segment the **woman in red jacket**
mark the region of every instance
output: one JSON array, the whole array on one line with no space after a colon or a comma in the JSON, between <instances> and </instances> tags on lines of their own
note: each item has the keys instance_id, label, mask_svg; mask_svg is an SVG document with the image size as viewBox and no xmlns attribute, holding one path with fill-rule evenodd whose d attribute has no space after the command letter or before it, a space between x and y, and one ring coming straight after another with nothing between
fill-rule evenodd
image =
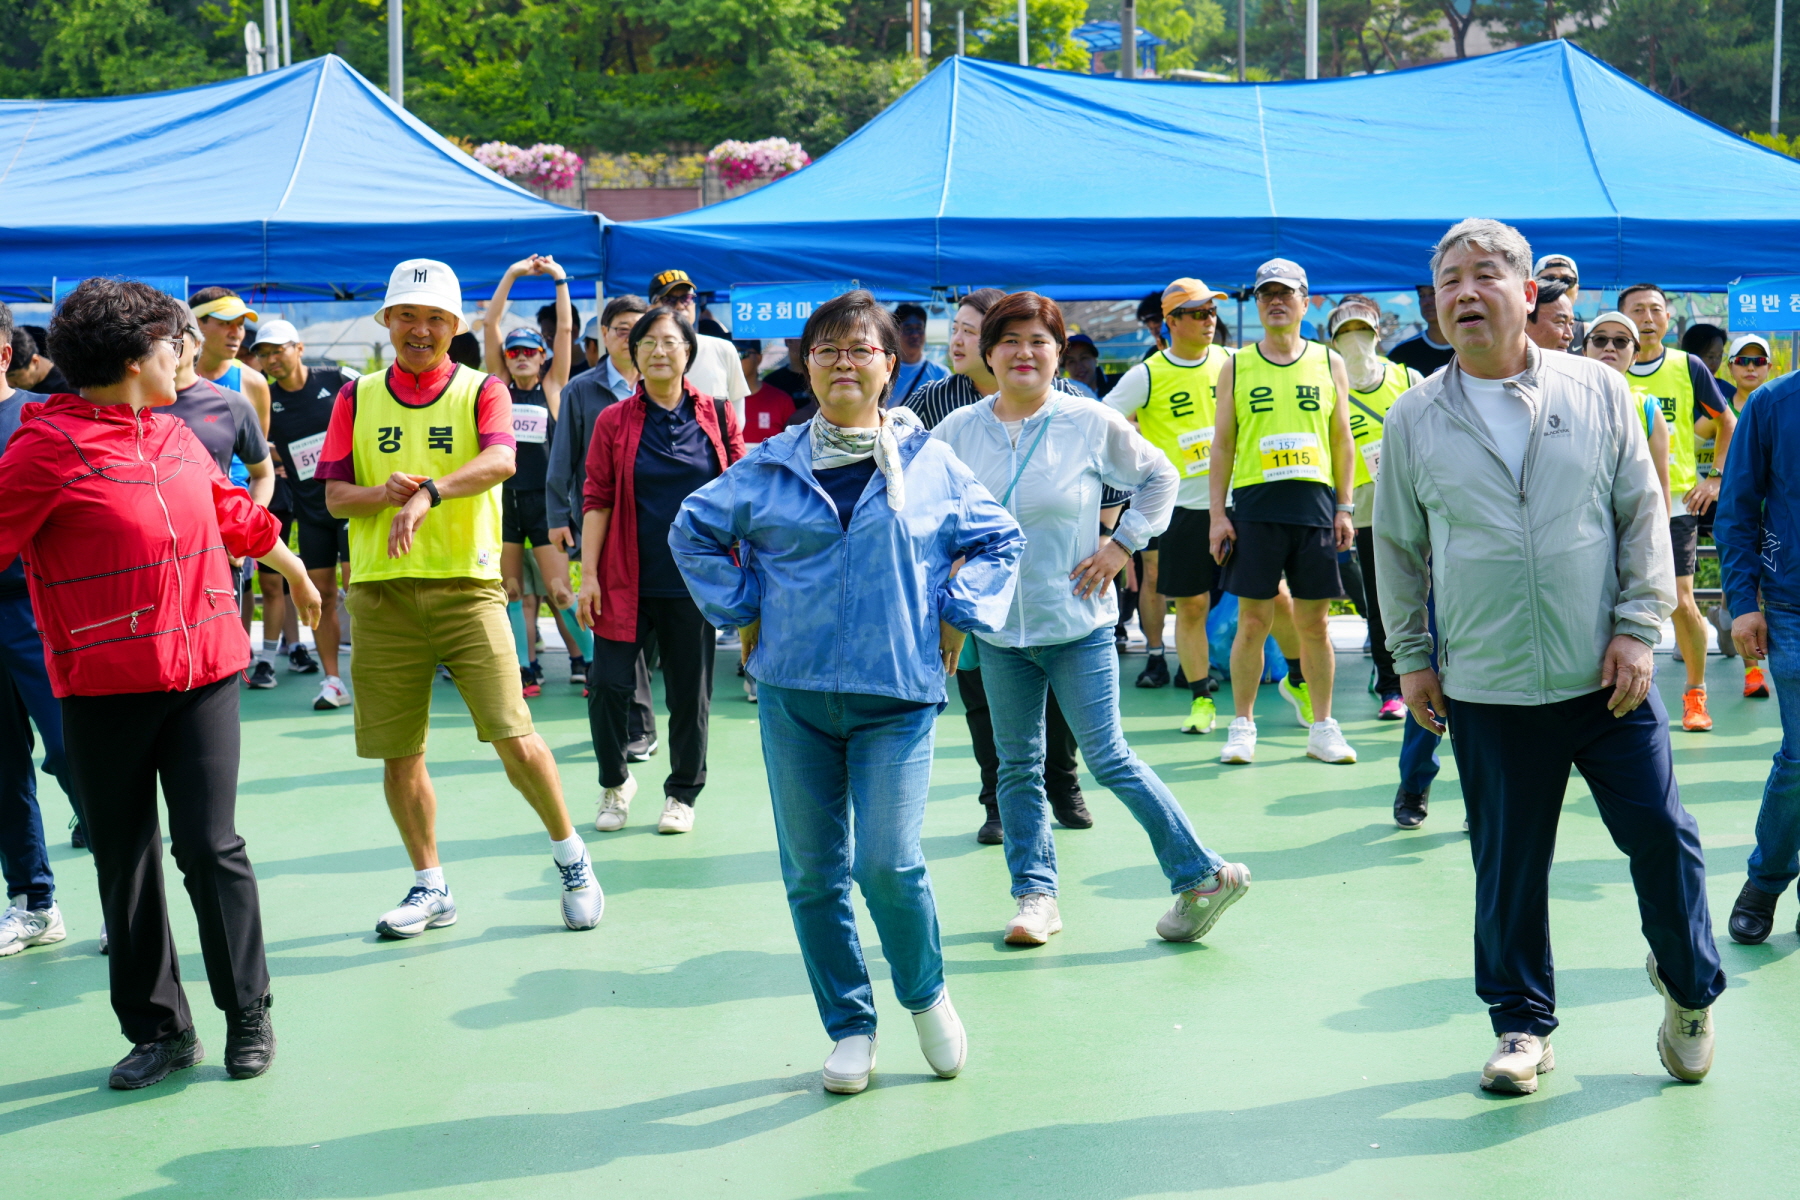
<instances>
[{"instance_id":1,"label":"woman in red jacket","mask_svg":"<svg viewBox=\"0 0 1800 1200\"><path fill-rule=\"evenodd\" d=\"M183 422L148 410L175 402L175 370L187 320L181 304L141 283L91 278L74 289L52 322L48 340L61 370L79 395L61 394L23 409L21 426L0 458L0 570L22 554L53 690L63 703L66 752L76 788L94 800L86 815L109 941L112 1004L133 1050L112 1069L112 1088L142 1088L201 1060L202 1051L180 982L162 882L157 781L167 804L173 853L193 903L212 997L227 1018L225 1066L234 1079L265 1072L275 1051L256 880L233 820L240 740L236 676L250 661L249 643L239 622L231 557L259 559L286 576L301 620L316 625L320 599L298 558L279 539L279 522L227 479Z\"/></svg>"},{"instance_id":2,"label":"woman in red jacket","mask_svg":"<svg viewBox=\"0 0 1800 1200\"><path fill-rule=\"evenodd\" d=\"M715 636L688 592L669 548L669 529L684 499L744 456L745 445L734 408L694 390L684 377L698 350L695 330L675 309L658 304L639 318L628 337L630 357L641 373L637 393L600 413L589 441L584 489L583 580L576 607L578 620L596 634L589 676L589 719L603 793L594 828L604 832L622 829L637 785L626 767L627 718L635 693L638 656L653 633L660 651L670 723L671 755L659 832L691 832L696 798L704 785Z\"/></svg>"}]
</instances>

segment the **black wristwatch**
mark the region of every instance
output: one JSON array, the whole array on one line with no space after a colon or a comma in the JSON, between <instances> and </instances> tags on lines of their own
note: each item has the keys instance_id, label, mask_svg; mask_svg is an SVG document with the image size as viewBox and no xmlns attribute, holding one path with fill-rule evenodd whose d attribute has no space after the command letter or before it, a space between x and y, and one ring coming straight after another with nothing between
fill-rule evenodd
<instances>
[{"instance_id":1,"label":"black wristwatch","mask_svg":"<svg viewBox=\"0 0 1800 1200\"><path fill-rule=\"evenodd\" d=\"M1099 532L1102 537L1114 537L1117 528L1117 524L1111 527L1106 526L1103 522L1099 527Z\"/></svg>"},{"instance_id":2,"label":"black wristwatch","mask_svg":"<svg viewBox=\"0 0 1800 1200\"><path fill-rule=\"evenodd\" d=\"M431 500L430 506L434 508L441 505L443 499L433 479L427 478L420 482L420 487L429 493Z\"/></svg>"}]
</instances>

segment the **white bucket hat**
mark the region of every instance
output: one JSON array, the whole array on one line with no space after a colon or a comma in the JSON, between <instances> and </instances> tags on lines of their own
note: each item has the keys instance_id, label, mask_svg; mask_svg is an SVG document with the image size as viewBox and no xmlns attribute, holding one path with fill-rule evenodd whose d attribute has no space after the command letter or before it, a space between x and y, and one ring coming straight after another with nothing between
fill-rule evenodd
<instances>
[{"instance_id":1,"label":"white bucket hat","mask_svg":"<svg viewBox=\"0 0 1800 1200\"><path fill-rule=\"evenodd\" d=\"M420 258L403 261L391 273L384 304L374 315L378 322L385 325L387 309L402 305L413 305L436 308L454 314L457 319L457 334L469 332L469 325L464 315L459 281L453 270L441 261Z\"/></svg>"}]
</instances>

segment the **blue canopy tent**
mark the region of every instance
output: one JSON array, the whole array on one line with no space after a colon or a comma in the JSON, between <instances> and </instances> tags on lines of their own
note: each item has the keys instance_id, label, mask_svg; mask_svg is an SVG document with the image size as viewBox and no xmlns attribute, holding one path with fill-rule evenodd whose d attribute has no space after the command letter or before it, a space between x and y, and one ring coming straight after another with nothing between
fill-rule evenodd
<instances>
[{"instance_id":1,"label":"blue canopy tent","mask_svg":"<svg viewBox=\"0 0 1800 1200\"><path fill-rule=\"evenodd\" d=\"M412 256L449 261L472 299L486 295L511 263L531 253L552 253L578 281L599 276L603 217L547 202L488 170L399 107L340 58L330 55L272 72L175 92L77 101L0 100L0 298L49 300L52 281L101 274L188 278L194 287L218 283L267 300L352 299L381 294L393 264Z\"/></svg>"},{"instance_id":2,"label":"blue canopy tent","mask_svg":"<svg viewBox=\"0 0 1800 1200\"><path fill-rule=\"evenodd\" d=\"M1037 289L1067 299L1142 295L1185 273L1231 288L1249 284L1259 263L1278 254L1302 263L1318 292L1402 290L1425 280L1430 247L1452 222L1487 215L1519 225L1538 250L1572 254L1589 288L1651 279L1676 290L1718 291L1739 274L1800 274L1800 163L1759 147L1672 104L1565 41L1372 77L1264 84L1195 84L1116 80L960 58L947 61L876 119L810 167L741 198L674 216L606 228L608 290L637 289L657 270L680 265L706 289L759 281L854 278L866 285L913 291L984 285Z\"/></svg>"}]
</instances>

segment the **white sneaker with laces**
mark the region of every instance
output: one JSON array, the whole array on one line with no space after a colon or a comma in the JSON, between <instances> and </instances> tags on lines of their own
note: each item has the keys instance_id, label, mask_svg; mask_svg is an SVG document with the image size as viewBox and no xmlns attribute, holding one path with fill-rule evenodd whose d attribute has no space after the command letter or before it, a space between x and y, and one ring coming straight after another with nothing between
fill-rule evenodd
<instances>
[{"instance_id":1,"label":"white sneaker with laces","mask_svg":"<svg viewBox=\"0 0 1800 1200\"><path fill-rule=\"evenodd\" d=\"M49 909L29 910L15 897L15 902L0 915L0 957L15 955L29 947L50 944L64 940L67 935L60 909L53 903Z\"/></svg>"},{"instance_id":2,"label":"white sneaker with laces","mask_svg":"<svg viewBox=\"0 0 1800 1200\"><path fill-rule=\"evenodd\" d=\"M1018 912L1006 927L1004 940L1011 945L1041 945L1046 943L1050 936L1061 931L1063 927L1056 897L1043 893L1029 893L1017 898Z\"/></svg>"},{"instance_id":3,"label":"white sneaker with laces","mask_svg":"<svg viewBox=\"0 0 1800 1200\"><path fill-rule=\"evenodd\" d=\"M965 1066L967 1053L966 1033L945 989L931 1008L913 1015L922 1053L936 1074L945 1079L956 1077Z\"/></svg>"},{"instance_id":4,"label":"white sneaker with laces","mask_svg":"<svg viewBox=\"0 0 1800 1200\"><path fill-rule=\"evenodd\" d=\"M392 938L412 938L427 929L447 926L456 923L457 915L452 895L447 891L415 884L408 892L400 905L386 913L378 920L376 931L382 936Z\"/></svg>"},{"instance_id":5,"label":"white sneaker with laces","mask_svg":"<svg viewBox=\"0 0 1800 1200\"><path fill-rule=\"evenodd\" d=\"M876 1066L876 1039L874 1035L854 1035L837 1042L824 1064L822 1073L824 1090L840 1094L856 1094L865 1089Z\"/></svg>"},{"instance_id":6,"label":"white sneaker with laces","mask_svg":"<svg viewBox=\"0 0 1800 1200\"><path fill-rule=\"evenodd\" d=\"M1653 987L1664 998L1665 1012L1658 1033L1659 1056L1667 1072L1679 1081L1699 1083L1710 1070L1714 1055L1714 1033L1711 1008L1685 1009L1670 994L1659 973L1653 951L1647 958L1646 969Z\"/></svg>"},{"instance_id":7,"label":"white sneaker with laces","mask_svg":"<svg viewBox=\"0 0 1800 1200\"><path fill-rule=\"evenodd\" d=\"M639 784L628 772L626 781L618 787L604 789L600 805L593 826L596 831L605 832L617 831L625 827L631 802L636 793Z\"/></svg>"},{"instance_id":8,"label":"white sneaker with laces","mask_svg":"<svg viewBox=\"0 0 1800 1200\"><path fill-rule=\"evenodd\" d=\"M1488 1091L1527 1094L1536 1093L1539 1076L1555 1069L1555 1055L1547 1040L1528 1033L1507 1033L1498 1036L1496 1049L1484 1066L1480 1086Z\"/></svg>"},{"instance_id":9,"label":"white sneaker with laces","mask_svg":"<svg viewBox=\"0 0 1800 1200\"><path fill-rule=\"evenodd\" d=\"M570 864L556 864L561 877L562 887L561 906L564 923L569 929L579 931L593 928L600 923L604 909L604 893L593 872L590 856L584 853L582 859Z\"/></svg>"},{"instance_id":10,"label":"white sneaker with laces","mask_svg":"<svg viewBox=\"0 0 1800 1200\"><path fill-rule=\"evenodd\" d=\"M99 932L97 953L104 956L109 955L110 947L110 941L104 921L102 921Z\"/></svg>"},{"instance_id":11,"label":"white sneaker with laces","mask_svg":"<svg viewBox=\"0 0 1800 1200\"><path fill-rule=\"evenodd\" d=\"M676 834L692 832L695 816L694 807L669 795L665 800L665 806L658 824L658 832L664 834Z\"/></svg>"},{"instance_id":12,"label":"white sneaker with laces","mask_svg":"<svg viewBox=\"0 0 1800 1200\"><path fill-rule=\"evenodd\" d=\"M326 711L340 708L350 703L351 697L339 676L327 675L322 682L320 690L313 703L313 708L318 711Z\"/></svg>"},{"instance_id":13,"label":"white sneaker with laces","mask_svg":"<svg viewBox=\"0 0 1800 1200\"><path fill-rule=\"evenodd\" d=\"M1336 719L1326 718L1315 722L1310 726L1306 751L1307 755L1323 762L1335 764L1352 764L1356 762L1356 753L1346 742Z\"/></svg>"},{"instance_id":14,"label":"white sneaker with laces","mask_svg":"<svg viewBox=\"0 0 1800 1200\"><path fill-rule=\"evenodd\" d=\"M1228 737L1220 758L1221 762L1227 764L1247 764L1253 762L1257 737L1257 728L1253 718L1235 717L1228 728Z\"/></svg>"},{"instance_id":15,"label":"white sneaker with laces","mask_svg":"<svg viewBox=\"0 0 1800 1200\"><path fill-rule=\"evenodd\" d=\"M1250 886L1251 876L1249 868L1243 864L1227 863L1213 875L1207 887L1186 891L1178 895L1172 907L1158 922L1156 928L1159 937L1172 942L1190 942L1199 940L1214 926L1226 908L1240 899Z\"/></svg>"}]
</instances>

